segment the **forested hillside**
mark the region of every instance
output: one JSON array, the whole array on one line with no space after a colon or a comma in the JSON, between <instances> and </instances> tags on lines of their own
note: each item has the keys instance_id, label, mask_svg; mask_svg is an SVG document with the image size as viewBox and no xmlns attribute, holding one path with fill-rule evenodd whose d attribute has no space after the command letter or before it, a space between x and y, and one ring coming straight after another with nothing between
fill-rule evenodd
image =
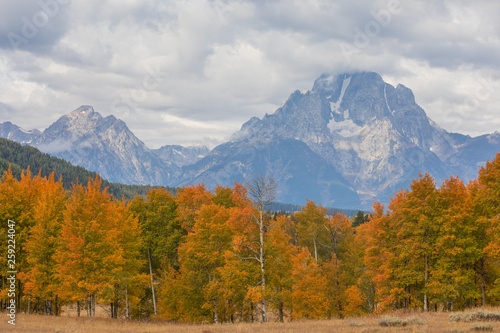
<instances>
[{"instance_id":1,"label":"forested hillside","mask_svg":"<svg viewBox=\"0 0 500 333\"><path fill-rule=\"evenodd\" d=\"M272 202L266 206L266 211L274 212L291 213L297 212L301 210L301 206L293 204L276 202ZM337 213L341 213L347 216L352 216L356 215L359 211L358 210L327 207L327 215L334 215Z\"/></svg>"},{"instance_id":2,"label":"forested hillside","mask_svg":"<svg viewBox=\"0 0 500 333\"><path fill-rule=\"evenodd\" d=\"M95 179L96 173L87 170L79 166L75 166L68 162L41 152L37 149L33 147L20 144L9 140L0 138L0 172L2 173L8 169L10 164L13 175L19 180L21 172L29 167L34 174L41 172L42 177L48 177L53 171L57 180L61 177L64 188L70 189L73 183L79 182L85 184L91 179ZM119 199L123 196L127 199L133 198L136 194L145 195L150 186L134 185L126 185L117 183L113 183L103 180L103 187L109 187L109 192ZM169 190L175 192L175 188L169 188Z\"/></svg>"}]
</instances>

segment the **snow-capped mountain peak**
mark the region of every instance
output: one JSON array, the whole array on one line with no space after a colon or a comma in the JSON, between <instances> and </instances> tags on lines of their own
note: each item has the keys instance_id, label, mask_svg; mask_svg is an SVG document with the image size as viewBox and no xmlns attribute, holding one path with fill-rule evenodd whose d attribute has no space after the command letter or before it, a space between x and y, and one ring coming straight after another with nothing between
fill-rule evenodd
<instances>
[{"instance_id":1,"label":"snow-capped mountain peak","mask_svg":"<svg viewBox=\"0 0 500 333\"><path fill-rule=\"evenodd\" d=\"M463 145L469 144L470 140L458 134L451 134L442 129L429 119L422 108L416 103L414 93L401 83L395 87L385 82L379 74L371 72L356 72L358 73L325 74L316 79L311 90L306 92L294 91L273 114L267 115L261 119L253 117L232 137L231 146L240 148L224 149L220 146L214 150L214 155L210 154L204 159L212 159L209 166L202 163L197 163L204 169L201 174L195 170L190 170L193 178L197 174L197 181L204 181L210 178L211 171L220 168L236 156L230 157L229 151L249 151L248 145L255 145L259 147L272 146L277 142L304 142L311 151L319 156L338 173L355 189L363 202L368 205L372 199L385 199L399 188L406 187L419 172L428 172L439 181L457 172L456 165L451 165L450 161L460 152L458 141ZM324 202L339 202L340 198L333 193L323 195ZM471 175L470 168L464 171L465 179ZM316 171L312 167L308 172L313 178ZM287 158L279 154L272 159L283 159ZM495 140L486 138L487 143ZM277 178L284 177L278 172ZM253 159L250 164L258 163ZM316 195L311 193L309 198Z\"/></svg>"}]
</instances>

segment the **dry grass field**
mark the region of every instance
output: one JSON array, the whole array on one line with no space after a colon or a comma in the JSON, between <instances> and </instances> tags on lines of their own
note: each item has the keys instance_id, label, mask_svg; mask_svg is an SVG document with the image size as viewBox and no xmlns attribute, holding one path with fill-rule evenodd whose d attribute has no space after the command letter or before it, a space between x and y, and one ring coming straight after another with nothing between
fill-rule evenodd
<instances>
[{"instance_id":1,"label":"dry grass field","mask_svg":"<svg viewBox=\"0 0 500 333\"><path fill-rule=\"evenodd\" d=\"M408 323L405 327L384 327L379 325L380 317L373 316L354 319L312 321L302 321L282 323L251 324L247 323L216 325L187 325L163 323L117 320L102 318L95 318L91 319L86 317L76 318L65 315L56 318L48 316L18 314L15 327L7 323L7 317L4 313L0 322L0 332L14 332L33 333L40 332L61 333L65 332L86 333L111 332L121 333L130 332L152 333L156 332L189 333L242 333L265 332L301 333L312 332L426 332L459 332L500 331L500 322L450 322L450 312L440 313L398 313L391 315L402 320L407 319ZM490 309L490 311L498 312L498 309Z\"/></svg>"}]
</instances>

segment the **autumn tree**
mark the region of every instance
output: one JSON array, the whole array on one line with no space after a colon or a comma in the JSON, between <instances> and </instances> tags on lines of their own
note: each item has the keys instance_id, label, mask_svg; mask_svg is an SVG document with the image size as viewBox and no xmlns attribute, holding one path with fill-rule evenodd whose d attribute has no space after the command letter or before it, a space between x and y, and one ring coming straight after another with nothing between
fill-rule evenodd
<instances>
[{"instance_id":1,"label":"autumn tree","mask_svg":"<svg viewBox=\"0 0 500 333\"><path fill-rule=\"evenodd\" d=\"M197 184L188 186L178 189L176 202L178 206L177 213L178 217L177 218L182 227L189 232L194 225L197 212L203 206L212 203L214 194L210 192L204 184Z\"/></svg>"},{"instance_id":2,"label":"autumn tree","mask_svg":"<svg viewBox=\"0 0 500 333\"><path fill-rule=\"evenodd\" d=\"M129 207L134 216L138 218L142 231L143 247L141 251L143 257L147 259L148 265L144 273L149 273L151 293L148 298L152 301L153 314L157 314L155 283L156 285L155 276L162 265L167 265L179 269L178 255L177 251L179 246L187 232L182 226L178 218L177 206L177 199L165 188L152 188L147 193L145 197L137 196L130 202Z\"/></svg>"},{"instance_id":3,"label":"autumn tree","mask_svg":"<svg viewBox=\"0 0 500 333\"><path fill-rule=\"evenodd\" d=\"M22 274L26 270L27 266L25 246L29 238L31 229L35 224L35 207L38 201L38 196L42 191L41 189L45 181L40 175L33 176L29 168L21 173L20 180L15 179L10 168L4 174L0 183L0 215L3 221L11 220L15 222L15 244L16 252L15 269ZM7 228L0 228L0 239L5 240L0 243L0 264L2 268L2 273L13 269L7 269ZM24 288L22 279L16 279L16 303L20 306L24 295ZM1 292L2 299L5 299L7 294L6 289Z\"/></svg>"},{"instance_id":4,"label":"autumn tree","mask_svg":"<svg viewBox=\"0 0 500 333\"><path fill-rule=\"evenodd\" d=\"M316 263L318 263L321 250L323 259L328 259L331 249L327 249L325 245L330 237L330 235L326 232L325 227L327 220L326 215L327 209L317 204L313 201L308 200L305 206L301 207L301 211L294 214L294 218L299 222L297 227L298 231L299 245L308 247L314 256Z\"/></svg>"},{"instance_id":5,"label":"autumn tree","mask_svg":"<svg viewBox=\"0 0 500 333\"><path fill-rule=\"evenodd\" d=\"M463 307L479 296L475 281L476 277L475 267L483 258L483 248L481 238L485 236L481 230L485 227L474 218L471 199L467 186L458 177L451 177L443 182L438 192L436 203L437 214L434 223L438 228L435 247L435 265L431 273L432 278L429 286L429 290L436 303L449 303L452 311L456 303L460 302Z\"/></svg>"},{"instance_id":6,"label":"autumn tree","mask_svg":"<svg viewBox=\"0 0 500 333\"><path fill-rule=\"evenodd\" d=\"M267 285L266 296L272 308L278 310L278 317L280 322L284 322L286 310L290 310L292 301L291 296L293 280L292 273L293 259L298 250L292 243L292 237L286 231L288 226L293 223L289 217L284 215L279 215L269 225L266 236L267 270Z\"/></svg>"},{"instance_id":7,"label":"autumn tree","mask_svg":"<svg viewBox=\"0 0 500 333\"><path fill-rule=\"evenodd\" d=\"M359 253L348 245L354 244L354 230L352 226L352 222L342 213L336 213L335 215L325 219L324 226L324 231L328 237L324 247L331 251L329 259L325 261L322 267L323 273L327 277L328 283L325 291L328 295L329 303L329 314L343 317L347 298L345 292L348 287L357 283L358 269L361 268L355 257L348 255Z\"/></svg>"},{"instance_id":8,"label":"autumn tree","mask_svg":"<svg viewBox=\"0 0 500 333\"><path fill-rule=\"evenodd\" d=\"M65 212L59 246L55 255L57 267L57 276L59 283L59 294L68 301L76 301L79 309L81 300L86 300L88 315L94 317L97 300L110 301L110 295L114 295L118 284L130 281L129 274L133 274L136 264L137 248L141 245L138 238L139 232L137 220L127 213L122 206L117 206L105 189L101 191L101 178L97 178L88 182L87 186L75 184ZM124 273L124 269L131 272Z\"/></svg>"},{"instance_id":9,"label":"autumn tree","mask_svg":"<svg viewBox=\"0 0 500 333\"><path fill-rule=\"evenodd\" d=\"M215 323L219 322L219 312L221 299L218 296L220 276L218 269L224 265L225 261L224 255L226 251L230 249L231 243L231 231L227 226L227 221L230 216L230 212L228 208L214 204L204 206L199 210L193 230L188 236L186 242L182 244L179 253L182 259L184 271L181 272L191 281L197 281L193 292L200 296L200 309L204 307L210 309L213 314L213 320Z\"/></svg>"},{"instance_id":10,"label":"autumn tree","mask_svg":"<svg viewBox=\"0 0 500 333\"><path fill-rule=\"evenodd\" d=\"M473 208L474 219L481 228L479 232L479 239L483 241L480 246L484 248L484 256L478 263L476 267L481 283L481 290L482 306L486 305L486 286L488 275L490 275L493 282L491 295L498 299L500 286L500 268L498 264L498 250L500 242L498 222L499 223L500 210L499 206L500 200L500 187L499 183L500 175L500 153L497 153L496 157L492 160L487 161L485 166L480 168L477 180L470 183L468 187L470 192Z\"/></svg>"},{"instance_id":11,"label":"autumn tree","mask_svg":"<svg viewBox=\"0 0 500 333\"><path fill-rule=\"evenodd\" d=\"M161 299L163 312L162 316L166 318L184 321L202 321L207 319L211 312L213 322L220 322L220 312L227 309L223 285L221 268L226 265L226 252L232 248L232 229L228 223L234 209L240 209L242 205L248 204L241 192L243 187L236 185L234 189L223 187L216 187L214 195L204 195L204 187L191 188L188 193L184 193L183 204L186 211L188 206L197 207L188 213L193 215L187 220L192 220L192 224L184 242L179 247L179 272L174 272L171 267L165 267L162 279ZM182 295L175 302L175 307L170 304L164 304L171 302L174 295ZM191 194L191 200L187 195ZM193 202L199 202L195 206Z\"/></svg>"},{"instance_id":12,"label":"autumn tree","mask_svg":"<svg viewBox=\"0 0 500 333\"><path fill-rule=\"evenodd\" d=\"M116 267L114 268L111 283L113 289L104 294L106 300L110 302L111 317L117 319L119 314L118 310L124 307L124 314L127 319L132 318L131 304L135 310L144 294L144 287L148 281L147 275L142 272L145 265L144 257L141 254L143 248L142 239L142 230L137 217L132 213L124 200L113 202L114 206L110 211L112 215L108 220L116 233L117 241L115 250L116 260Z\"/></svg>"},{"instance_id":13,"label":"autumn tree","mask_svg":"<svg viewBox=\"0 0 500 333\"><path fill-rule=\"evenodd\" d=\"M31 312L32 306L32 299L41 300L45 303L44 312L47 314L52 314L52 308L54 315L58 315L57 292L56 267L54 264L54 255L59 242L60 233L67 196L64 190L61 182L55 182L53 172L48 179L40 187L36 202L34 208L34 216L35 225L31 228L30 235L25 244L26 252L26 266L25 271L20 273L18 276L25 286L25 291L28 297L28 312Z\"/></svg>"},{"instance_id":14,"label":"autumn tree","mask_svg":"<svg viewBox=\"0 0 500 333\"><path fill-rule=\"evenodd\" d=\"M396 272L398 280L404 284L402 294L405 304L405 308L410 306L412 296L416 306L422 305L424 311L428 311L429 305L428 285L434 259L434 248L439 226L435 224L436 208L435 208L437 193L434 179L427 173L413 181L410 186L410 191L393 211L393 217L395 221L395 226L399 229L398 234L399 242L399 259L400 263L399 268Z\"/></svg>"},{"instance_id":15,"label":"autumn tree","mask_svg":"<svg viewBox=\"0 0 500 333\"><path fill-rule=\"evenodd\" d=\"M371 301L371 310L382 312L395 306L401 290L396 284L395 269L398 265L397 261L398 255L397 249L398 245L397 231L390 213L382 203L374 202L371 212L369 221L357 228L357 237L360 238L363 245L364 255L364 263L366 267L366 275L374 284L376 290ZM393 204L406 196L406 192L399 192L390 200Z\"/></svg>"},{"instance_id":16,"label":"autumn tree","mask_svg":"<svg viewBox=\"0 0 500 333\"><path fill-rule=\"evenodd\" d=\"M252 214L252 218L254 222L258 227L258 238L256 241L258 249L252 251L254 252L252 257L260 264L261 276L261 283L262 295L261 306L262 322L267 322L266 297L266 257L265 240L266 228L265 209L267 205L271 203L275 196L276 184L273 179L267 178L261 176L253 179L246 184L246 188L256 210L256 214ZM249 249L253 249L251 246Z\"/></svg>"},{"instance_id":17,"label":"autumn tree","mask_svg":"<svg viewBox=\"0 0 500 333\"><path fill-rule=\"evenodd\" d=\"M323 275L320 267L310 253L305 247L292 258L292 277L293 285L291 293L291 320L302 319L320 319L327 317L327 296L325 292L327 281L326 277Z\"/></svg>"},{"instance_id":18,"label":"autumn tree","mask_svg":"<svg viewBox=\"0 0 500 333\"><path fill-rule=\"evenodd\" d=\"M142 230L143 234L145 257L150 252L153 259L155 271L158 269L161 263L167 263L172 266L178 268L177 250L183 238L187 233L180 223L178 219L177 205L176 198L172 196L168 190L164 188L153 188L147 193L145 198L136 196L129 206L134 215L138 217Z\"/></svg>"}]
</instances>

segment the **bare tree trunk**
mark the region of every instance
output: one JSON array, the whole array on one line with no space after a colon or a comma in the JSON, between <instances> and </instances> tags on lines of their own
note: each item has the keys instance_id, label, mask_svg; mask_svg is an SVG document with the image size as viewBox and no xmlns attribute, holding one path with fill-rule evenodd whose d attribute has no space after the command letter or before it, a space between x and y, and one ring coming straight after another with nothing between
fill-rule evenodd
<instances>
[{"instance_id":1,"label":"bare tree trunk","mask_svg":"<svg viewBox=\"0 0 500 333\"><path fill-rule=\"evenodd\" d=\"M317 265L318 261L318 253L317 248L316 237L314 237L313 240L314 250L315 258L315 262Z\"/></svg>"},{"instance_id":2,"label":"bare tree trunk","mask_svg":"<svg viewBox=\"0 0 500 333\"><path fill-rule=\"evenodd\" d=\"M424 285L425 289L427 287L428 277L428 257L429 256L425 255L425 281ZM424 292L424 312L427 312L428 310L428 303L427 292Z\"/></svg>"},{"instance_id":3,"label":"bare tree trunk","mask_svg":"<svg viewBox=\"0 0 500 333\"><path fill-rule=\"evenodd\" d=\"M218 322L218 315L217 304L217 300L215 297L212 301L213 309L213 315L214 319L213 319L215 324L219 323Z\"/></svg>"},{"instance_id":4,"label":"bare tree trunk","mask_svg":"<svg viewBox=\"0 0 500 333\"><path fill-rule=\"evenodd\" d=\"M128 297L128 287L125 291L125 301L126 319L128 320L130 319L130 315Z\"/></svg>"},{"instance_id":5,"label":"bare tree trunk","mask_svg":"<svg viewBox=\"0 0 500 333\"><path fill-rule=\"evenodd\" d=\"M87 313L88 317L91 317L92 302L91 301L91 295L88 295L86 302L87 300Z\"/></svg>"},{"instance_id":6,"label":"bare tree trunk","mask_svg":"<svg viewBox=\"0 0 500 333\"><path fill-rule=\"evenodd\" d=\"M261 281L262 295L261 308L262 322L267 322L266 295L266 282L265 259L265 236L264 213L266 205L270 203L274 198L276 186L275 182L271 179L268 179L264 177L257 177L246 185L248 192L253 199L254 204L259 212L259 217L254 216L259 227L259 254L257 261L259 261L261 268Z\"/></svg>"},{"instance_id":7,"label":"bare tree trunk","mask_svg":"<svg viewBox=\"0 0 500 333\"><path fill-rule=\"evenodd\" d=\"M113 318L116 319L118 318L119 299L118 288L118 286L116 286L114 292L113 309Z\"/></svg>"},{"instance_id":8,"label":"bare tree trunk","mask_svg":"<svg viewBox=\"0 0 500 333\"><path fill-rule=\"evenodd\" d=\"M80 301L77 301L77 316L80 317Z\"/></svg>"},{"instance_id":9,"label":"bare tree trunk","mask_svg":"<svg viewBox=\"0 0 500 333\"><path fill-rule=\"evenodd\" d=\"M254 323L254 308L253 303L250 303L251 309L251 313L250 311L251 317L251 322Z\"/></svg>"},{"instance_id":10,"label":"bare tree trunk","mask_svg":"<svg viewBox=\"0 0 500 333\"><path fill-rule=\"evenodd\" d=\"M152 300L153 298L154 313L155 317L157 315L157 311L155 294L154 285L153 274L152 270L151 257L151 252L149 247L148 250L148 255L150 272L151 280Z\"/></svg>"},{"instance_id":11,"label":"bare tree trunk","mask_svg":"<svg viewBox=\"0 0 500 333\"><path fill-rule=\"evenodd\" d=\"M485 307L486 304L485 299L485 278L484 261L484 257L481 261L481 285L482 303L482 307Z\"/></svg>"},{"instance_id":12,"label":"bare tree trunk","mask_svg":"<svg viewBox=\"0 0 500 333\"><path fill-rule=\"evenodd\" d=\"M265 269L264 246L264 230L263 213L264 212L260 211L260 253L261 275L262 298L262 304L261 308L262 314L262 322L267 322L266 300L265 297L266 280Z\"/></svg>"}]
</instances>

